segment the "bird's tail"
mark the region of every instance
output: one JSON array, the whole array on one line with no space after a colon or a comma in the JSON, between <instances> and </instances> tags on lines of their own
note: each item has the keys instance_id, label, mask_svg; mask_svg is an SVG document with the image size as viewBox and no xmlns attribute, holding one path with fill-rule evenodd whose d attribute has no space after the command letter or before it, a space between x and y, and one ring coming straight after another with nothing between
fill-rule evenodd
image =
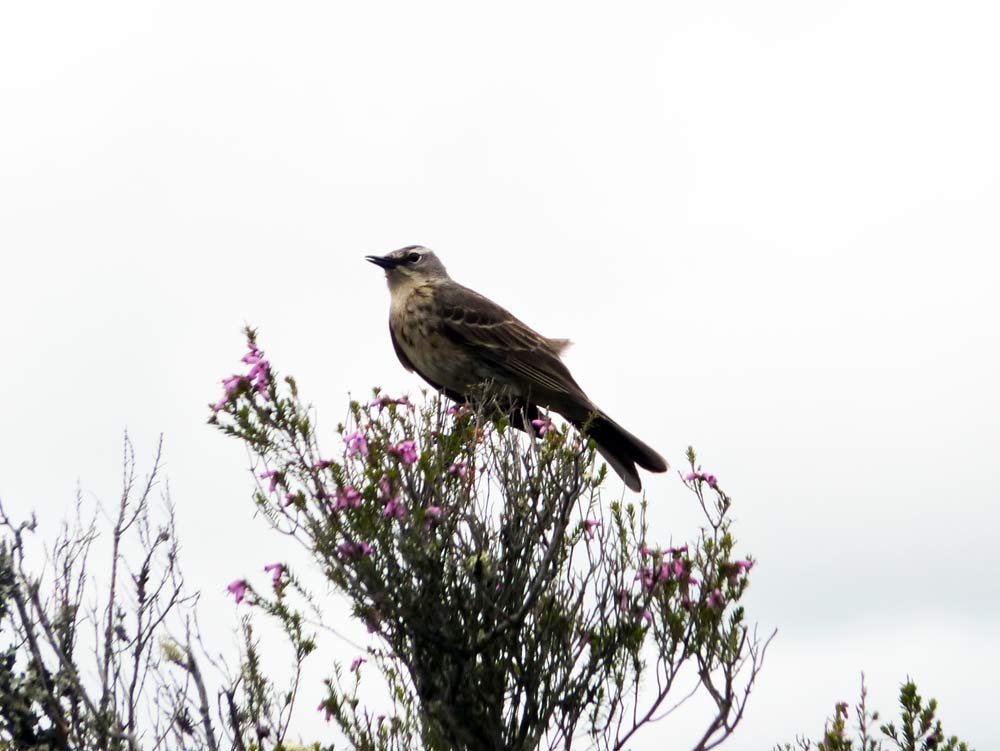
<instances>
[{"instance_id":1,"label":"bird's tail","mask_svg":"<svg viewBox=\"0 0 1000 751\"><path fill-rule=\"evenodd\" d=\"M664 472L668 470L668 462L649 446L602 413L597 413L588 421L578 423L577 427L583 429L595 442L598 450L608 463L623 480L628 488L637 492L641 490L641 484L636 465L653 472Z\"/></svg>"}]
</instances>

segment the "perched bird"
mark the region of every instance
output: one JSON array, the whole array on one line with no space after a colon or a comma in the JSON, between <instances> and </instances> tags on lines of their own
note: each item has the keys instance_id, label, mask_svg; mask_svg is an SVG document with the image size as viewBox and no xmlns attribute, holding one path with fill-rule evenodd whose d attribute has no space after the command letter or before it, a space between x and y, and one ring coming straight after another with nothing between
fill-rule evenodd
<instances>
[{"instance_id":1,"label":"perched bird","mask_svg":"<svg viewBox=\"0 0 1000 751\"><path fill-rule=\"evenodd\" d=\"M462 403L476 385L491 381L499 385L511 399L512 424L525 430L524 418L537 419L539 406L559 413L594 440L599 451L632 491L642 490L636 464L655 473L667 471L667 462L653 449L613 421L588 398L559 357L570 341L543 337L499 305L452 280L436 254L421 246L407 246L383 256L367 256L366 260L384 268L391 298L389 325L393 347L405 369L416 372L435 389Z\"/></svg>"}]
</instances>

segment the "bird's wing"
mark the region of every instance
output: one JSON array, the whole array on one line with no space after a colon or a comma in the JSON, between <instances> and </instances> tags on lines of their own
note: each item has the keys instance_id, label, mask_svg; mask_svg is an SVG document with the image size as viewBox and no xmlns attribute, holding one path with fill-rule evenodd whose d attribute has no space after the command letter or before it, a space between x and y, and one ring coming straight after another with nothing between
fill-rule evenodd
<instances>
[{"instance_id":1,"label":"bird's wing","mask_svg":"<svg viewBox=\"0 0 1000 751\"><path fill-rule=\"evenodd\" d=\"M566 340L553 340L540 335L502 307L473 291L456 284L449 284L439 289L435 295L441 317L443 333L452 340L475 351L479 356L520 376L534 386L559 393L571 394L589 404L589 400L557 355L569 344Z\"/></svg>"}]
</instances>

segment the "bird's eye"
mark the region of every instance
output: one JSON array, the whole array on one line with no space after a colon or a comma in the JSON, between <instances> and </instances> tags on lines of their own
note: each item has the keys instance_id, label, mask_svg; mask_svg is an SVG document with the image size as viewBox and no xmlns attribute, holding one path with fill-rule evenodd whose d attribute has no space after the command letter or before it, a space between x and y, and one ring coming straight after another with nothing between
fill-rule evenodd
<instances>
[{"instance_id":1,"label":"bird's eye","mask_svg":"<svg viewBox=\"0 0 1000 751\"><path fill-rule=\"evenodd\" d=\"M409 254L406 259L408 263L412 264L416 264L421 260L422 256L419 254L414 252Z\"/></svg>"}]
</instances>

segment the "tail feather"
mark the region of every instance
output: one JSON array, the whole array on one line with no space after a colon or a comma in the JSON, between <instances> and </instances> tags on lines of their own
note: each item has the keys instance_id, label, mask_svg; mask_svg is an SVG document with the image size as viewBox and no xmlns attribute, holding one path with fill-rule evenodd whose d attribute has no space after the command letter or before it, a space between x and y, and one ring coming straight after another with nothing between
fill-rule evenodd
<instances>
[{"instance_id":1,"label":"tail feather","mask_svg":"<svg viewBox=\"0 0 1000 751\"><path fill-rule=\"evenodd\" d=\"M587 434L595 440L598 450L608 463L622 478L628 488L634 491L641 491L641 484L636 465L653 472L665 472L668 468L667 462L657 452L602 413L597 413L589 423L577 424L578 428L586 427Z\"/></svg>"},{"instance_id":2,"label":"tail feather","mask_svg":"<svg viewBox=\"0 0 1000 751\"><path fill-rule=\"evenodd\" d=\"M594 440L598 451L631 491L640 492L642 487L636 465L652 472L666 472L669 467L665 459L655 450L619 425L588 401L555 406L555 410L564 416L579 430ZM516 399L502 408L509 415L511 427L528 432L528 424L539 417L538 405Z\"/></svg>"}]
</instances>

